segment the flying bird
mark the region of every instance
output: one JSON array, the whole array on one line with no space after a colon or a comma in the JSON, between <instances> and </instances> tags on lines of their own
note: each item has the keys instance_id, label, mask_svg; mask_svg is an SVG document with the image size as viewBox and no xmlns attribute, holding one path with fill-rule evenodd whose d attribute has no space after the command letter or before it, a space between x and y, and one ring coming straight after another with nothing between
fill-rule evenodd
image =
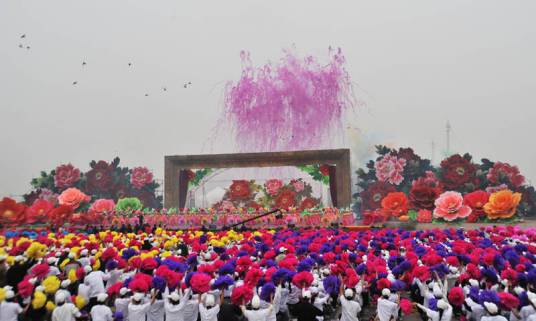
<instances>
[{"instance_id":1,"label":"flying bird","mask_svg":"<svg viewBox=\"0 0 536 321\"><path fill-rule=\"evenodd\" d=\"M184 83L184 88L186 88L192 84L191 82L186 82L188 83Z\"/></svg>"},{"instance_id":2,"label":"flying bird","mask_svg":"<svg viewBox=\"0 0 536 321\"><path fill-rule=\"evenodd\" d=\"M26 37L26 34L23 34L19 37L22 39Z\"/></svg>"},{"instance_id":3,"label":"flying bird","mask_svg":"<svg viewBox=\"0 0 536 321\"><path fill-rule=\"evenodd\" d=\"M87 63L84 61L82 62L82 66L86 66Z\"/></svg>"},{"instance_id":4,"label":"flying bird","mask_svg":"<svg viewBox=\"0 0 536 321\"><path fill-rule=\"evenodd\" d=\"M77 85L77 81L73 81L72 85Z\"/></svg>"},{"instance_id":5,"label":"flying bird","mask_svg":"<svg viewBox=\"0 0 536 321\"><path fill-rule=\"evenodd\" d=\"M130 61L128 64L129 67L133 65L132 64Z\"/></svg>"},{"instance_id":6,"label":"flying bird","mask_svg":"<svg viewBox=\"0 0 536 321\"><path fill-rule=\"evenodd\" d=\"M162 87L163 92L164 91L167 91L167 88L166 87Z\"/></svg>"},{"instance_id":7,"label":"flying bird","mask_svg":"<svg viewBox=\"0 0 536 321\"><path fill-rule=\"evenodd\" d=\"M21 44L20 43L18 47L20 48L22 48L25 47Z\"/></svg>"},{"instance_id":8,"label":"flying bird","mask_svg":"<svg viewBox=\"0 0 536 321\"><path fill-rule=\"evenodd\" d=\"M29 50L30 48L30 46L27 46L26 49Z\"/></svg>"},{"instance_id":9,"label":"flying bird","mask_svg":"<svg viewBox=\"0 0 536 321\"><path fill-rule=\"evenodd\" d=\"M145 97L148 97L150 95L147 93L146 92Z\"/></svg>"}]
</instances>

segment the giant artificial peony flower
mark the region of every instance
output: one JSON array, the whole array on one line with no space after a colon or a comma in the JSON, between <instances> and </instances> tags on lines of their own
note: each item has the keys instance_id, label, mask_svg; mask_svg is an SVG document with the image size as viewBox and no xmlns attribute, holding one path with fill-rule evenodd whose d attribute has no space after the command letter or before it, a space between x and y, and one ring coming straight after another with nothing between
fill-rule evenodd
<instances>
[{"instance_id":1,"label":"giant artificial peony flower","mask_svg":"<svg viewBox=\"0 0 536 321\"><path fill-rule=\"evenodd\" d=\"M468 217L471 213L471 208L463 204L463 198L461 194L457 192L449 191L440 195L440 196L435 202L434 216L443 219L447 221L453 221L457 219L464 218Z\"/></svg>"},{"instance_id":2,"label":"giant artificial peony flower","mask_svg":"<svg viewBox=\"0 0 536 321\"><path fill-rule=\"evenodd\" d=\"M277 179L270 179L265 182L265 186L267 191L269 195L274 196L278 193L283 185L283 183L281 180Z\"/></svg>"},{"instance_id":3,"label":"giant artificial peony flower","mask_svg":"<svg viewBox=\"0 0 536 321\"><path fill-rule=\"evenodd\" d=\"M275 202L277 207L281 208L286 209L290 207L294 207L296 204L296 193L293 191L289 189L282 189L278 196L276 197Z\"/></svg>"},{"instance_id":4,"label":"giant artificial peony flower","mask_svg":"<svg viewBox=\"0 0 536 321\"><path fill-rule=\"evenodd\" d=\"M388 182L395 185L399 185L405 179L402 175L406 164L406 160L402 158L398 158L391 154L387 154L382 158L375 163L376 176L378 180L384 182Z\"/></svg>"},{"instance_id":5,"label":"giant artificial peony flower","mask_svg":"<svg viewBox=\"0 0 536 321\"><path fill-rule=\"evenodd\" d=\"M392 192L396 192L396 188L392 185L388 183L379 181L369 185L367 189L363 190L359 195L361 199L361 211L370 210L375 210L381 208L381 202L386 195Z\"/></svg>"},{"instance_id":6,"label":"giant artificial peony flower","mask_svg":"<svg viewBox=\"0 0 536 321\"><path fill-rule=\"evenodd\" d=\"M73 208L73 209L77 209L79 207L82 202L89 202L91 198L76 188L69 188L62 192L58 198L58 201L60 205L67 205Z\"/></svg>"},{"instance_id":7,"label":"giant artificial peony flower","mask_svg":"<svg viewBox=\"0 0 536 321\"><path fill-rule=\"evenodd\" d=\"M80 170L76 168L71 164L64 164L60 165L55 169L54 182L55 187L61 190L66 188L73 187L75 183L79 181L81 176Z\"/></svg>"},{"instance_id":8,"label":"giant artificial peony flower","mask_svg":"<svg viewBox=\"0 0 536 321\"><path fill-rule=\"evenodd\" d=\"M485 215L484 209L484 205L488 202L489 196L489 192L478 190L473 192L469 193L464 196L464 203L472 208L472 212L468 219L468 222L476 222L481 216Z\"/></svg>"},{"instance_id":9,"label":"giant artificial peony flower","mask_svg":"<svg viewBox=\"0 0 536 321\"><path fill-rule=\"evenodd\" d=\"M319 202L315 199L310 197L306 197L301 201L300 208L302 210L309 209L315 207L318 203Z\"/></svg>"},{"instance_id":10,"label":"giant artificial peony flower","mask_svg":"<svg viewBox=\"0 0 536 321\"><path fill-rule=\"evenodd\" d=\"M419 178L413 182L409 193L409 197L412 207L418 209L425 209L432 210L434 207L434 203L435 201L443 191L438 180L432 172L427 172L427 176Z\"/></svg>"},{"instance_id":11,"label":"giant artificial peony flower","mask_svg":"<svg viewBox=\"0 0 536 321\"><path fill-rule=\"evenodd\" d=\"M422 209L418 211L416 219L418 223L431 223L433 218L432 213L430 210Z\"/></svg>"},{"instance_id":12,"label":"giant artificial peony flower","mask_svg":"<svg viewBox=\"0 0 536 321\"><path fill-rule=\"evenodd\" d=\"M294 190L298 193L302 192L305 188L305 183L300 179L293 179L295 180L291 180L290 184L294 187Z\"/></svg>"},{"instance_id":13,"label":"giant artificial peony flower","mask_svg":"<svg viewBox=\"0 0 536 321\"><path fill-rule=\"evenodd\" d=\"M251 191L249 183L247 180L233 180L233 182L230 187L229 189L230 193L230 198L233 200L246 200L250 198L251 196Z\"/></svg>"},{"instance_id":14,"label":"giant artificial peony flower","mask_svg":"<svg viewBox=\"0 0 536 321\"><path fill-rule=\"evenodd\" d=\"M61 205L56 208L50 211L48 216L49 218L48 219L51 224L60 226L67 222L69 222L73 215L73 209L71 206L67 205Z\"/></svg>"},{"instance_id":15,"label":"giant artificial peony flower","mask_svg":"<svg viewBox=\"0 0 536 321\"><path fill-rule=\"evenodd\" d=\"M525 181L524 176L520 174L520 172L517 166L513 166L507 163L496 162L487 174L487 178L490 183L498 185L505 183L510 185L515 188L520 187Z\"/></svg>"},{"instance_id":16,"label":"giant artificial peony flower","mask_svg":"<svg viewBox=\"0 0 536 321\"><path fill-rule=\"evenodd\" d=\"M98 162L91 164L92 169L86 173L87 180L86 184L87 190L91 192L91 193L106 192L111 190L113 183L112 175L113 167L105 161L102 160Z\"/></svg>"},{"instance_id":17,"label":"giant artificial peony flower","mask_svg":"<svg viewBox=\"0 0 536 321\"><path fill-rule=\"evenodd\" d=\"M149 169L145 167L136 167L131 170L131 176L130 181L132 186L137 189L141 189L145 186L149 184L153 181L153 175Z\"/></svg>"},{"instance_id":18,"label":"giant artificial peony flower","mask_svg":"<svg viewBox=\"0 0 536 321\"><path fill-rule=\"evenodd\" d=\"M41 199L37 199L31 206L27 208L26 213L26 223L31 224L38 222L45 222L46 219L51 210L54 208L54 204L46 200Z\"/></svg>"},{"instance_id":19,"label":"giant artificial peony flower","mask_svg":"<svg viewBox=\"0 0 536 321\"><path fill-rule=\"evenodd\" d=\"M457 189L470 182L474 179L476 170L476 166L471 162L470 158L465 158L458 154L455 154L444 160L440 164L442 176L442 181L447 188L452 189Z\"/></svg>"},{"instance_id":20,"label":"giant artificial peony flower","mask_svg":"<svg viewBox=\"0 0 536 321\"><path fill-rule=\"evenodd\" d=\"M406 214L408 211L408 200L406 196L403 192L394 192L388 194L382 201L381 203L383 211L393 216L400 216Z\"/></svg>"},{"instance_id":21,"label":"giant artificial peony flower","mask_svg":"<svg viewBox=\"0 0 536 321\"><path fill-rule=\"evenodd\" d=\"M509 218L515 215L518 206L521 200L522 193L515 193L509 190L501 190L503 191L496 192L491 195L488 202L484 206L484 210L487 215L489 219L502 219Z\"/></svg>"},{"instance_id":22,"label":"giant artificial peony flower","mask_svg":"<svg viewBox=\"0 0 536 321\"><path fill-rule=\"evenodd\" d=\"M90 212L98 214L104 214L111 213L115 208L115 202L111 199L99 199L94 202L93 203L90 208L89 211Z\"/></svg>"},{"instance_id":23,"label":"giant artificial peony flower","mask_svg":"<svg viewBox=\"0 0 536 321\"><path fill-rule=\"evenodd\" d=\"M14 200L10 198L4 197L0 202L0 223L5 224L13 224L17 223L24 222L25 218L25 213L26 207L24 204L18 203Z\"/></svg>"}]
</instances>

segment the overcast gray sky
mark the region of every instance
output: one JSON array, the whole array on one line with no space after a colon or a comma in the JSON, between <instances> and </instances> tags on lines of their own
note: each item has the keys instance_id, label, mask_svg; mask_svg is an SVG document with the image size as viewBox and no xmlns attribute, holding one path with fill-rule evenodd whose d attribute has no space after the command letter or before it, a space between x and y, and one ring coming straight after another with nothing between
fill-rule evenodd
<instances>
[{"instance_id":1,"label":"overcast gray sky","mask_svg":"<svg viewBox=\"0 0 536 321\"><path fill-rule=\"evenodd\" d=\"M118 154L126 166L146 165L155 170L157 176L163 177L163 155L170 154L234 151L232 144L218 144L216 149L201 148L210 134L221 108L224 83L240 76L239 50L249 50L256 65L281 58L281 49L295 45L299 54L312 54L325 60L328 46L341 47L347 58L349 71L358 89L356 95L367 103L349 122L360 128L367 138L359 140L360 149L366 150L368 142L380 142L413 147L424 156L431 156L431 140L436 142L438 152L445 147L444 128L447 118L453 123L453 150L518 164L531 181L536 181L536 150L534 142L536 76L536 0L416 1L216 1L2 0L0 4L0 195L22 194L29 189L29 181L43 169L51 169L60 163L71 162L86 171L91 158L110 160ZM348 140L347 144L356 149L357 140ZM189 80L193 85L185 90L182 85ZM30 46L30 50L18 48L19 44Z\"/></svg>"}]
</instances>

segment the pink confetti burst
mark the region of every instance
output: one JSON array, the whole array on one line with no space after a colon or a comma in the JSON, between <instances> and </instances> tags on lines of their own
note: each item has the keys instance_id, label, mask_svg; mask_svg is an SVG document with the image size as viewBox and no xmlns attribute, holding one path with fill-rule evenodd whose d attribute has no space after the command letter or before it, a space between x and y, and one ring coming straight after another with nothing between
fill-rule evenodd
<instances>
[{"instance_id":1,"label":"pink confetti burst","mask_svg":"<svg viewBox=\"0 0 536 321\"><path fill-rule=\"evenodd\" d=\"M241 51L241 59L243 64L241 77L236 83L228 82L225 92L225 119L230 123L239 151L246 152L256 151L295 150L323 148L329 147L334 137L342 133L342 118L345 110L355 106L350 77L345 68L345 59L340 48L333 51L330 47L328 64L322 65L312 55L301 59L291 50L284 50L284 57L276 64L269 63L257 68L253 67L248 52Z\"/></svg>"}]
</instances>

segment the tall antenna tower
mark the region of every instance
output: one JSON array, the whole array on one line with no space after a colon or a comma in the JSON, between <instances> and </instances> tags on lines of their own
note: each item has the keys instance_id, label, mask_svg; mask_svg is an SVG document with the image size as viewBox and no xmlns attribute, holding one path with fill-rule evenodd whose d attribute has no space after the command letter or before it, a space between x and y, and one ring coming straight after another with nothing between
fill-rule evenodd
<instances>
[{"instance_id":1,"label":"tall antenna tower","mask_svg":"<svg viewBox=\"0 0 536 321\"><path fill-rule=\"evenodd\" d=\"M446 152L447 156L450 156L451 152L450 143L450 137L452 129L452 127L450 121L447 121L446 126Z\"/></svg>"},{"instance_id":2,"label":"tall antenna tower","mask_svg":"<svg viewBox=\"0 0 536 321\"><path fill-rule=\"evenodd\" d=\"M433 139L431 142L431 164L434 164L435 152L435 142Z\"/></svg>"}]
</instances>

